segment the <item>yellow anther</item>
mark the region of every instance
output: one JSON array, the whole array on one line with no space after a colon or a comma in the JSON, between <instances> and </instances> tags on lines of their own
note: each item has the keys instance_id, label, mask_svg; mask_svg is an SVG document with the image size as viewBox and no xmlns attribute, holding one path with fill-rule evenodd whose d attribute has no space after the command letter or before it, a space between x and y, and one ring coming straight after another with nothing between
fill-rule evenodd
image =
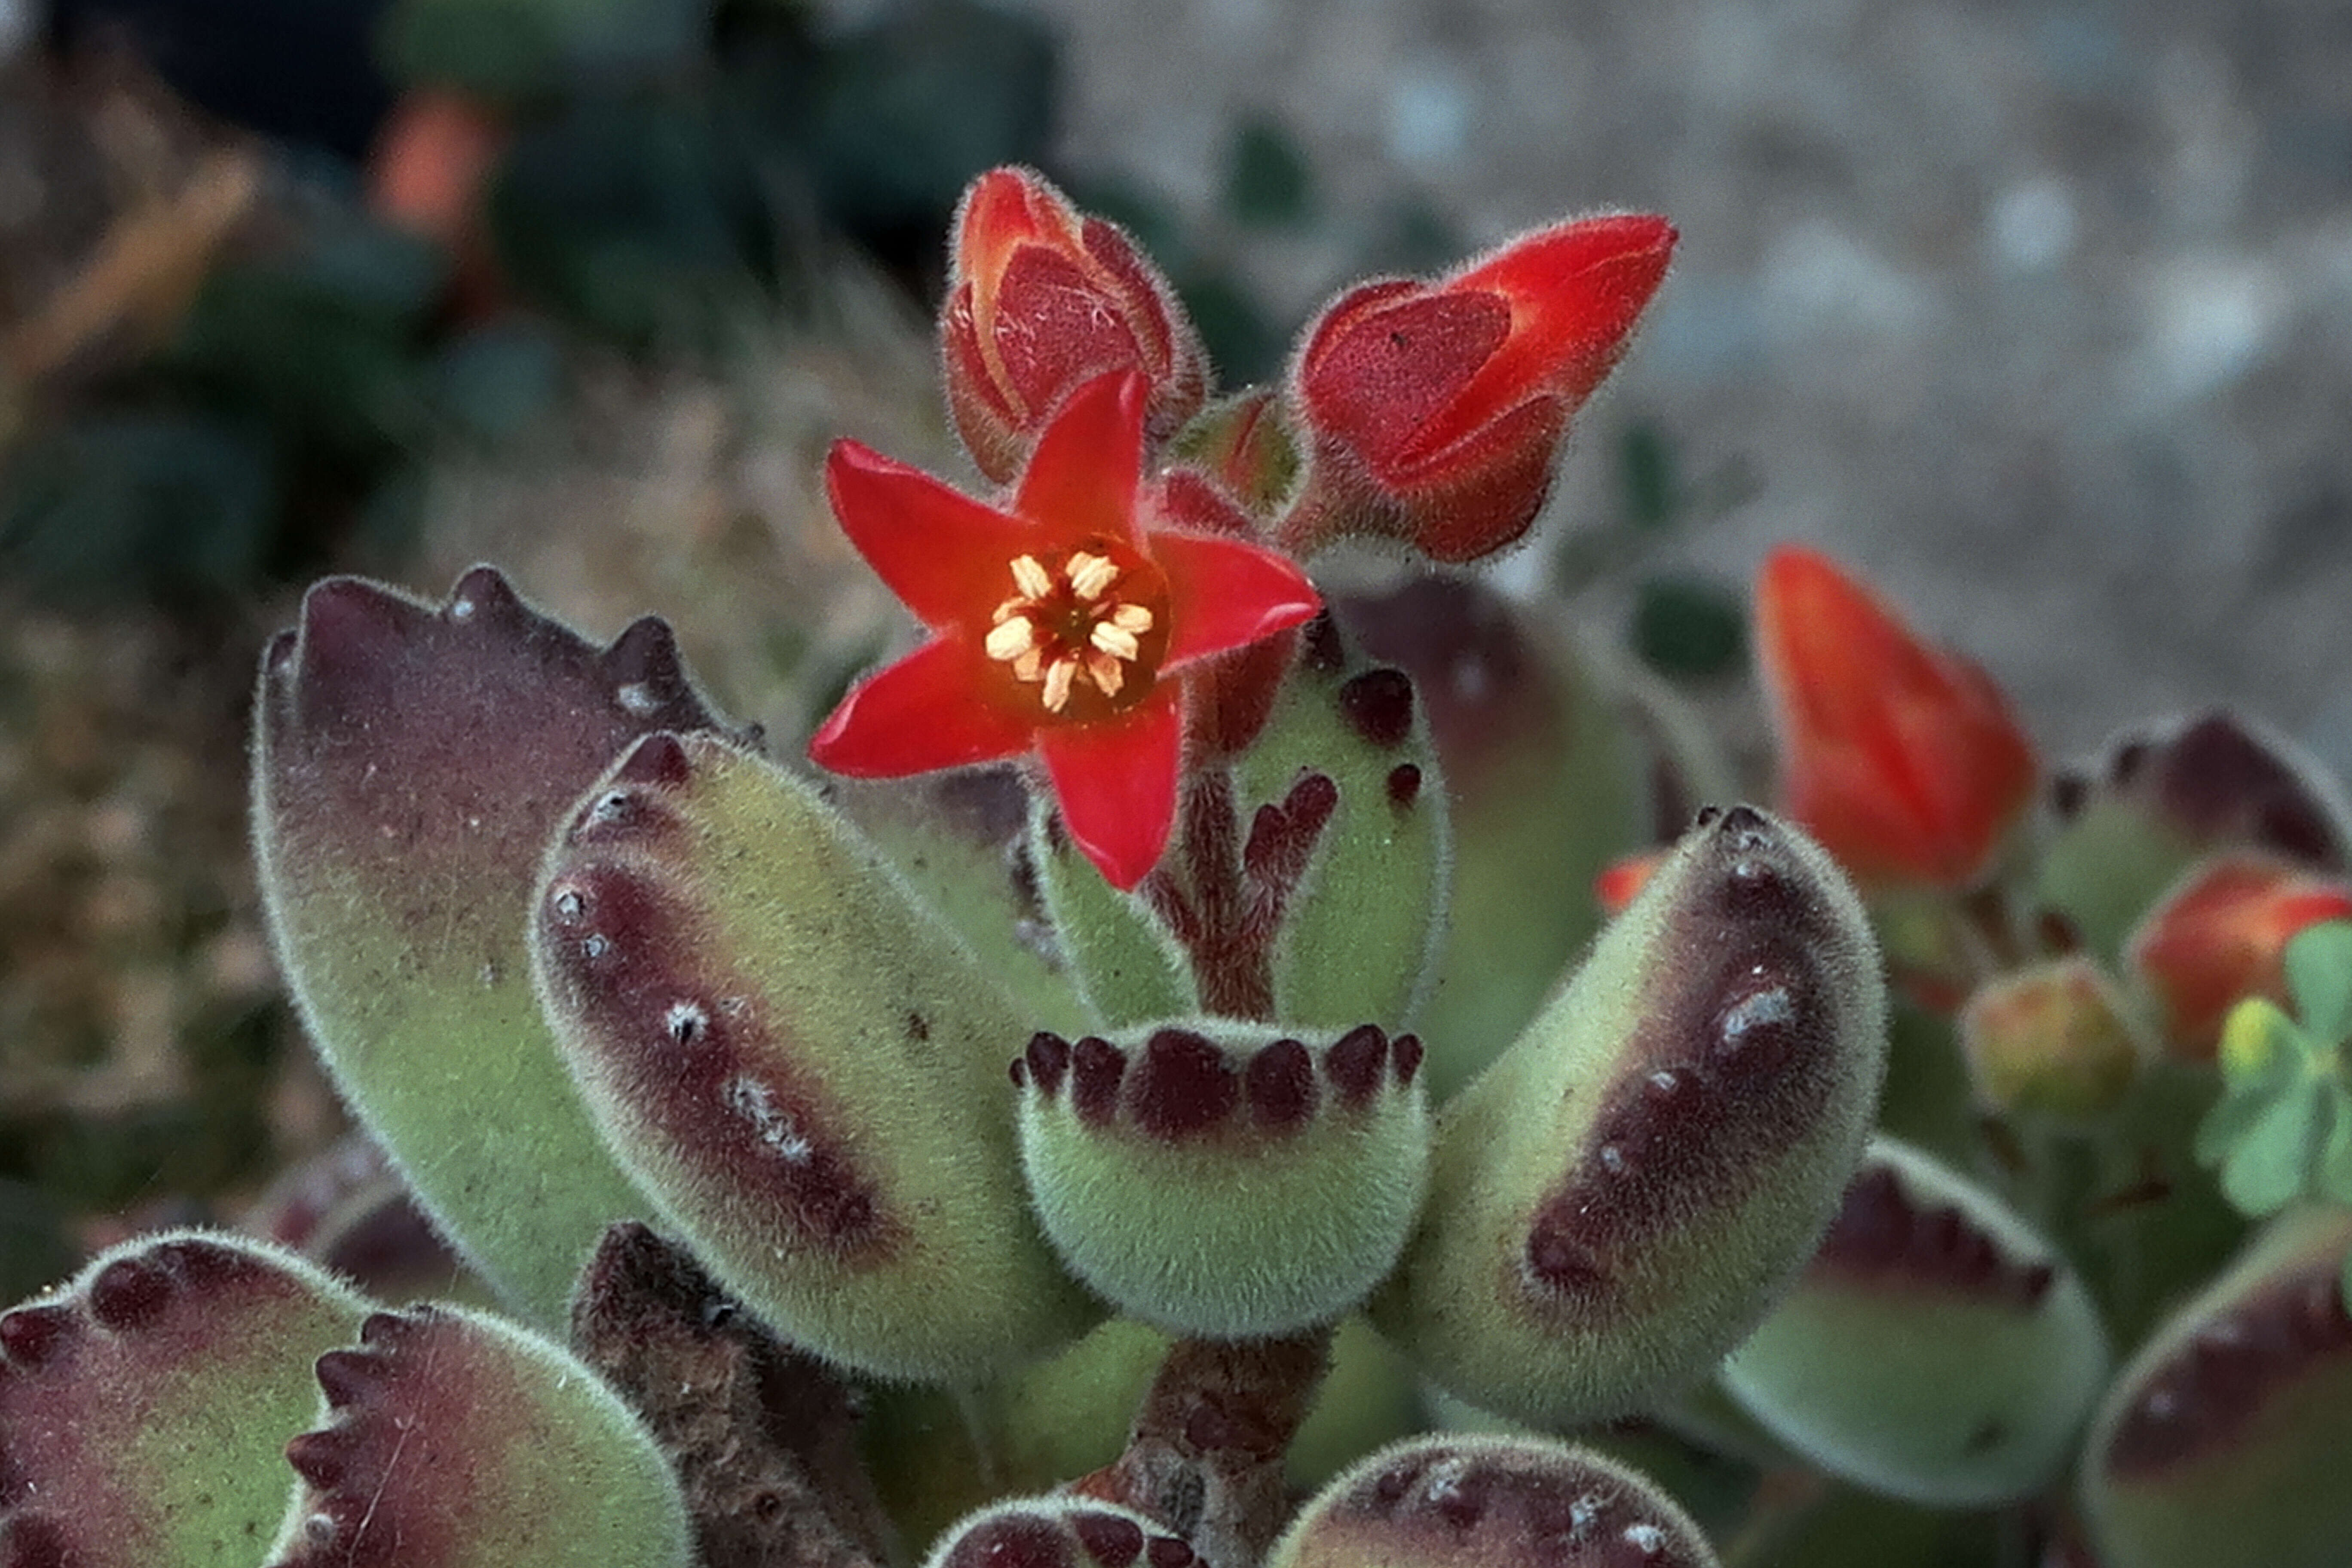
<instances>
[{"instance_id":1,"label":"yellow anther","mask_svg":"<svg viewBox=\"0 0 2352 1568\"><path fill-rule=\"evenodd\" d=\"M1021 654L1012 661L1013 673L1018 680L1024 682L1035 682L1041 679L1045 666L1043 648L1034 647Z\"/></svg>"},{"instance_id":2,"label":"yellow anther","mask_svg":"<svg viewBox=\"0 0 2352 1568\"><path fill-rule=\"evenodd\" d=\"M1125 682L1124 666L1120 658L1106 652L1096 652L1087 658L1087 668L1095 683L1105 698L1116 697Z\"/></svg>"},{"instance_id":3,"label":"yellow anther","mask_svg":"<svg viewBox=\"0 0 2352 1568\"><path fill-rule=\"evenodd\" d=\"M1045 670L1042 701L1048 711L1058 713L1067 704L1078 668L1078 659L1074 656L1066 656L1056 659Z\"/></svg>"},{"instance_id":4,"label":"yellow anther","mask_svg":"<svg viewBox=\"0 0 2352 1568\"><path fill-rule=\"evenodd\" d=\"M1054 584L1051 575L1035 557L1024 553L1013 559L1010 568L1016 585L1024 595L1031 600L1041 599L1052 592Z\"/></svg>"},{"instance_id":5,"label":"yellow anther","mask_svg":"<svg viewBox=\"0 0 2352 1568\"><path fill-rule=\"evenodd\" d=\"M1107 620L1095 624L1089 634L1089 641L1094 648L1118 660L1132 660L1139 656L1139 645L1135 636Z\"/></svg>"},{"instance_id":6,"label":"yellow anther","mask_svg":"<svg viewBox=\"0 0 2352 1568\"><path fill-rule=\"evenodd\" d=\"M1073 590L1082 600L1095 600L1120 576L1120 569L1108 557L1086 552L1078 552L1069 557L1064 569Z\"/></svg>"},{"instance_id":7,"label":"yellow anther","mask_svg":"<svg viewBox=\"0 0 2352 1568\"><path fill-rule=\"evenodd\" d=\"M1034 626L1026 616L1015 615L1000 622L986 636L984 647L989 658L1001 661L1013 660L1035 649L1038 644Z\"/></svg>"},{"instance_id":8,"label":"yellow anther","mask_svg":"<svg viewBox=\"0 0 2352 1568\"><path fill-rule=\"evenodd\" d=\"M1108 624L1129 635L1139 635L1150 631L1155 623L1151 610L1142 605L1129 603L1122 603L1114 607L1108 617Z\"/></svg>"}]
</instances>

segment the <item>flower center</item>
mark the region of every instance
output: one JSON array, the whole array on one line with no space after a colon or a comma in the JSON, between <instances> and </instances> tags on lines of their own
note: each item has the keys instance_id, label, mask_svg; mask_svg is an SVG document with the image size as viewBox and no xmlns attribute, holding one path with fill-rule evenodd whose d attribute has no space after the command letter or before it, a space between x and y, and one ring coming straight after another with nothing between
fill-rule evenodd
<instances>
[{"instance_id":1,"label":"flower center","mask_svg":"<svg viewBox=\"0 0 2352 1568\"><path fill-rule=\"evenodd\" d=\"M1166 590L1156 569L1126 547L1107 540L1089 540L1054 563L1024 552L1008 563L1015 594L996 606L983 647L991 658L1008 666L1016 681L1039 687L1038 700L1049 714L1080 721L1130 707L1150 690L1166 642Z\"/></svg>"}]
</instances>

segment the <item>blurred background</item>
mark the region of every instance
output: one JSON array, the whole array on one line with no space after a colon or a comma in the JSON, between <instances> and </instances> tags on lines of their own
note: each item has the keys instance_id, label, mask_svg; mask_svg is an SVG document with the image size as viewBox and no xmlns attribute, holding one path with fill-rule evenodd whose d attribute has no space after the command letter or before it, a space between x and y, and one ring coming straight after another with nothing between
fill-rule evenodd
<instances>
[{"instance_id":1,"label":"blurred background","mask_svg":"<svg viewBox=\"0 0 2352 1568\"><path fill-rule=\"evenodd\" d=\"M1789 538L1824 544L1994 671L2053 758L2145 715L2240 700L2352 772L2352 686L2341 680L2352 587L2352 12L2325 0L1937 5L1874 0L1287 0L1028 1L941 0L0 0L0 1177L9 1299L54 1271L42 1237L221 1212L339 1123L284 1009L255 913L244 829L243 712L257 651L316 574L362 570L434 594L481 558L597 637L658 609L726 707L793 736L887 636L887 605L832 532L814 482L824 444L845 433L953 474L927 326L955 195L981 167L1030 162L1135 231L1177 280L1232 385L1271 374L1320 299L1367 271L1437 269L1524 226L1594 207L1662 210L1682 227L1680 259L1633 355L1585 416L1548 525L1503 567L1727 713L1741 706L1745 579L1765 547Z\"/></svg>"}]
</instances>

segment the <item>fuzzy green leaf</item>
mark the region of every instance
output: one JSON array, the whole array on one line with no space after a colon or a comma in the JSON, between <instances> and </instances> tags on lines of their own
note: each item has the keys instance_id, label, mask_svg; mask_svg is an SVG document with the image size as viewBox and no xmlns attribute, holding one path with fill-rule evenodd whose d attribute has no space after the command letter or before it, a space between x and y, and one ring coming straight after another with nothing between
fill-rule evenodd
<instances>
[{"instance_id":1,"label":"fuzzy green leaf","mask_svg":"<svg viewBox=\"0 0 2352 1568\"><path fill-rule=\"evenodd\" d=\"M2308 1033L2321 1044L2333 1047L2352 1035L2352 921L2330 921L2305 928L2290 940L2284 951L2284 964L2289 993L2294 1001L2297 1017Z\"/></svg>"},{"instance_id":2,"label":"fuzzy green leaf","mask_svg":"<svg viewBox=\"0 0 2352 1568\"><path fill-rule=\"evenodd\" d=\"M2224 1161L2220 1173L2224 1193L2241 1211L2255 1217L2274 1213L2303 1193L2330 1129L2335 1107L2321 1082L2305 1075L2268 1101Z\"/></svg>"},{"instance_id":3,"label":"fuzzy green leaf","mask_svg":"<svg viewBox=\"0 0 2352 1568\"><path fill-rule=\"evenodd\" d=\"M605 1150L567 1077L532 992L526 939L532 877L564 813L631 741L653 729L701 730L719 723L683 670L668 627L645 619L602 649L527 606L497 571L477 567L437 605L354 578L326 579L306 595L300 624L268 649L257 704L253 813L259 874L276 946L311 1037L343 1096L396 1162L426 1211L506 1299L543 1324L562 1324L573 1280L608 1224L649 1209Z\"/></svg>"},{"instance_id":4,"label":"fuzzy green leaf","mask_svg":"<svg viewBox=\"0 0 2352 1568\"><path fill-rule=\"evenodd\" d=\"M1101 1023L1113 1028L1193 1012L1200 1005L1190 963L1175 939L1141 897L1112 887L1054 822L1050 806L1041 800L1033 811L1029 842L1043 901L1076 987Z\"/></svg>"},{"instance_id":5,"label":"fuzzy green leaf","mask_svg":"<svg viewBox=\"0 0 2352 1568\"><path fill-rule=\"evenodd\" d=\"M887 1378L966 1383L1041 1354L1083 1333L1097 1312L1053 1257L1022 1189L1006 1067L1033 1031L1005 992L808 784L718 737L656 735L642 742L578 804L547 860L531 927L541 994L595 1120L663 1213L724 1287L804 1349Z\"/></svg>"},{"instance_id":6,"label":"fuzzy green leaf","mask_svg":"<svg viewBox=\"0 0 2352 1568\"><path fill-rule=\"evenodd\" d=\"M0 1433L4 1433L8 1487L0 1504L0 1563L70 1563L79 1568L247 1568L284 1510L289 1480L280 1457L285 1442L315 1415L314 1358L353 1334L369 1304L321 1270L274 1247L224 1234L190 1232L141 1238L96 1258L63 1292L0 1315Z\"/></svg>"}]
</instances>

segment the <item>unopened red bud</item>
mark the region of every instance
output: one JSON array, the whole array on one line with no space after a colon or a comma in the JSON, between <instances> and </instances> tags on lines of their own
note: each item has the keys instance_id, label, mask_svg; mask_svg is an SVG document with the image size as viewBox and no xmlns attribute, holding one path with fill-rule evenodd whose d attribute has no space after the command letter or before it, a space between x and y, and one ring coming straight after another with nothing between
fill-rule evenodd
<instances>
[{"instance_id":1,"label":"unopened red bud","mask_svg":"<svg viewBox=\"0 0 2352 1568\"><path fill-rule=\"evenodd\" d=\"M1469 562L1508 545L1527 531L1549 495L1554 462L1572 416L1615 364L1664 275L1677 236L1662 216L1618 214L1558 225L1522 237L1472 266L1433 282L1397 279L1362 285L1334 300L1309 332L1290 378L1312 464L1305 492L1286 528L1302 549L1346 533L1380 533L1401 539L1439 562Z\"/></svg>"},{"instance_id":2,"label":"unopened red bud","mask_svg":"<svg viewBox=\"0 0 2352 1568\"><path fill-rule=\"evenodd\" d=\"M2158 1001L2170 1046L2179 1054L2200 1061L2213 1058L2230 1009L2242 998L2259 995L2284 1005L2288 998L2284 972L2284 947L2299 931L2325 921L2352 919L2352 883L2320 876L2264 852L2241 851L2214 856L2194 868L2151 910L2127 944L2126 963Z\"/></svg>"},{"instance_id":3,"label":"unopened red bud","mask_svg":"<svg viewBox=\"0 0 2352 1568\"><path fill-rule=\"evenodd\" d=\"M1982 877L2005 836L2032 799L2036 755L2001 693L1979 666L1924 641L1870 589L1818 552L1785 546L1766 558L1756 586L1757 641L1778 739L1783 805L1865 886L1964 887Z\"/></svg>"},{"instance_id":4,"label":"unopened red bud","mask_svg":"<svg viewBox=\"0 0 2352 1568\"><path fill-rule=\"evenodd\" d=\"M1019 472L1048 418L1072 389L1108 372L1134 368L1148 384L1146 434L1154 442L1170 437L1200 409L1208 391L1208 363L1196 334L1169 283L1115 224L1079 213L1061 192L1032 170L1006 167L984 173L968 188L955 223L948 294L940 321L949 405L959 432L983 474L1003 483Z\"/></svg>"},{"instance_id":5,"label":"unopened red bud","mask_svg":"<svg viewBox=\"0 0 2352 1568\"><path fill-rule=\"evenodd\" d=\"M1958 1033L1979 1098L2000 1110L2036 1110L2064 1116L2092 1115L2116 1105L2137 1074L2142 1051L2115 986L2095 963L2077 955L1999 977L1976 990L1960 1014Z\"/></svg>"}]
</instances>

